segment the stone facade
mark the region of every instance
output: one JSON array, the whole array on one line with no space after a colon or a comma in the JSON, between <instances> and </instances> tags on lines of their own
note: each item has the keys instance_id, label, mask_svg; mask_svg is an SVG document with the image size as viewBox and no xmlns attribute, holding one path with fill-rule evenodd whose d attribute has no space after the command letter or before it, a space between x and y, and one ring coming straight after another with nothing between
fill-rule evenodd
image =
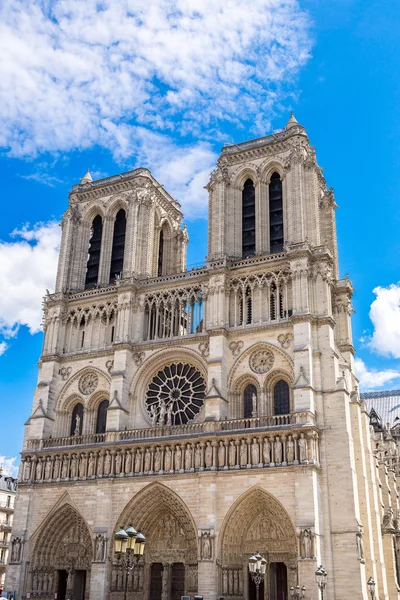
<instances>
[{"instance_id":1,"label":"stone facade","mask_svg":"<svg viewBox=\"0 0 400 600\"><path fill-rule=\"evenodd\" d=\"M18 550L18 540L11 539L11 533L13 522L15 499L17 488L17 480L13 477L4 474L0 466L0 587L1 593L5 588L5 577L7 564L12 560Z\"/></svg>"},{"instance_id":2,"label":"stone facade","mask_svg":"<svg viewBox=\"0 0 400 600\"><path fill-rule=\"evenodd\" d=\"M267 576L260 595L266 600L288 600L290 586L305 585L308 599L319 598L313 574L321 562L329 573L325 598L331 600L368 599L367 579L374 576L379 600L399 598L396 569L398 544L398 497L395 475L396 451L389 463L384 450L392 442L372 436L368 414L359 396L354 371L351 326L351 282L338 276L334 193L327 186L304 128L292 117L279 134L224 148L209 181L209 239L207 263L201 268L185 272L187 235L180 207L144 168L93 183L89 175L73 188L64 218L56 292L45 297L45 339L31 416L26 424L14 534L21 542L20 554L9 570L7 587L39 599L121 599L126 585L129 600L178 600L184 594L201 594L205 600L255 598L254 585L249 580L247 558L258 550L268 561ZM111 541L120 525L127 527L131 522L147 536L145 556L127 579L114 554Z\"/></svg>"}]
</instances>

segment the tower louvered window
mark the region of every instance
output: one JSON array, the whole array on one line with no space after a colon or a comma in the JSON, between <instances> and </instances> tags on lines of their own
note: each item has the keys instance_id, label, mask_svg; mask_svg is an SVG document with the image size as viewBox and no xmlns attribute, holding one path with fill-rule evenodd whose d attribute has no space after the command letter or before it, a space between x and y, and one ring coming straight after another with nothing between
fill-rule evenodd
<instances>
[{"instance_id":1,"label":"tower louvered window","mask_svg":"<svg viewBox=\"0 0 400 600\"><path fill-rule=\"evenodd\" d=\"M159 237L159 242L158 263L158 277L162 276L163 274L163 265L164 245L164 234L163 229L161 229Z\"/></svg>"},{"instance_id":2,"label":"tower louvered window","mask_svg":"<svg viewBox=\"0 0 400 600\"><path fill-rule=\"evenodd\" d=\"M289 386L287 382L283 380L279 380L275 385L273 394L274 398L274 415L290 414L290 395Z\"/></svg>"},{"instance_id":3,"label":"tower louvered window","mask_svg":"<svg viewBox=\"0 0 400 600\"><path fill-rule=\"evenodd\" d=\"M253 182L251 179L246 179L242 193L242 253L243 257L254 255L256 246L255 227L256 227L255 212L255 190Z\"/></svg>"},{"instance_id":4,"label":"tower louvered window","mask_svg":"<svg viewBox=\"0 0 400 600\"><path fill-rule=\"evenodd\" d=\"M98 281L100 259L102 236L102 229L103 225L101 216L97 215L93 220L92 225L89 245L87 266L85 284L85 288L92 288L96 286Z\"/></svg>"},{"instance_id":5,"label":"tower louvered window","mask_svg":"<svg viewBox=\"0 0 400 600\"><path fill-rule=\"evenodd\" d=\"M270 233L270 252L273 253L281 252L283 249L284 236L283 229L283 206L282 183L281 179L278 173L275 172L272 176L269 186L269 211Z\"/></svg>"},{"instance_id":6,"label":"tower louvered window","mask_svg":"<svg viewBox=\"0 0 400 600\"><path fill-rule=\"evenodd\" d=\"M110 282L115 281L116 277L123 273L123 269L125 240L126 226L126 218L125 211L121 209L116 216L114 227L112 251L110 273Z\"/></svg>"}]
</instances>

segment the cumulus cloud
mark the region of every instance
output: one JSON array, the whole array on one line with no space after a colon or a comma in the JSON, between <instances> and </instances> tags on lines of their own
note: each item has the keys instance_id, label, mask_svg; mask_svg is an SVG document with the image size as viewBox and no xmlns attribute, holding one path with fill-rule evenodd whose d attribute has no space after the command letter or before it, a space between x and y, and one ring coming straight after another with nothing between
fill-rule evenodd
<instances>
[{"instance_id":1,"label":"cumulus cloud","mask_svg":"<svg viewBox=\"0 0 400 600\"><path fill-rule=\"evenodd\" d=\"M3 470L3 475L15 477L18 475L18 463L19 461L17 456L12 457L0 456L0 465Z\"/></svg>"},{"instance_id":2,"label":"cumulus cloud","mask_svg":"<svg viewBox=\"0 0 400 600\"><path fill-rule=\"evenodd\" d=\"M378 390L387 384L391 384L395 380L400 379L400 371L392 369L379 370L375 369L369 369L361 358L355 358L355 368L357 377L360 382L360 387L362 391Z\"/></svg>"},{"instance_id":3,"label":"cumulus cloud","mask_svg":"<svg viewBox=\"0 0 400 600\"><path fill-rule=\"evenodd\" d=\"M13 156L29 157L39 152L62 152L101 145L120 155L130 155L144 129L172 136L181 134L197 137L207 130L210 136L221 138L226 125L235 124L256 133L266 132L275 107L292 92L296 75L309 58L311 45L308 16L299 7L298 0L254 0L250 3L239 0L127 0L88 0L81 2L74 0L15 0L2 4L0 11L0 118L2 123L0 145Z\"/></svg>"},{"instance_id":4,"label":"cumulus cloud","mask_svg":"<svg viewBox=\"0 0 400 600\"><path fill-rule=\"evenodd\" d=\"M372 302L369 314L371 320L374 326L374 330L368 344L373 349L379 353L388 356L396 358L400 358L400 282L386 287L376 287L373 291L377 298Z\"/></svg>"},{"instance_id":5,"label":"cumulus cloud","mask_svg":"<svg viewBox=\"0 0 400 600\"><path fill-rule=\"evenodd\" d=\"M41 302L47 287L50 291L54 287L61 231L59 225L54 222L36 224L33 228L27 225L20 230L14 231L11 236L11 241L0 241L0 289L7 292L0 294L0 333L5 338L14 337L21 325L26 325L32 334L39 331L41 323ZM0 353L5 351L7 344L3 340L0 344Z\"/></svg>"},{"instance_id":6,"label":"cumulus cloud","mask_svg":"<svg viewBox=\"0 0 400 600\"><path fill-rule=\"evenodd\" d=\"M7 343L3 341L4 342L0 342L0 357L3 353L4 354L8 347Z\"/></svg>"}]
</instances>

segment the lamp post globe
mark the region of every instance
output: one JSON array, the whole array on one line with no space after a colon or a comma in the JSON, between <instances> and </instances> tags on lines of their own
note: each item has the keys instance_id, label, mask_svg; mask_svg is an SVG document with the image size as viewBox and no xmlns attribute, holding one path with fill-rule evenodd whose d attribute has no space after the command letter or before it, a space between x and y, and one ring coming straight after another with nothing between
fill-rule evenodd
<instances>
[{"instance_id":1,"label":"lamp post globe","mask_svg":"<svg viewBox=\"0 0 400 600\"><path fill-rule=\"evenodd\" d=\"M370 576L367 583L370 595L372 599L375 597L375 587L376 585L374 579L371 577Z\"/></svg>"},{"instance_id":2,"label":"lamp post globe","mask_svg":"<svg viewBox=\"0 0 400 600\"><path fill-rule=\"evenodd\" d=\"M124 600L127 598L127 588L129 573L137 566L140 559L144 553L146 538L141 532L136 530L133 525L129 525L126 530L121 525L114 537L114 548L117 562L125 571Z\"/></svg>"},{"instance_id":3,"label":"lamp post globe","mask_svg":"<svg viewBox=\"0 0 400 600\"><path fill-rule=\"evenodd\" d=\"M260 585L264 578L266 573L267 562L258 552L252 556L248 560L248 566L251 578L254 583L256 587L256 599L259 600L259 589Z\"/></svg>"},{"instance_id":4,"label":"lamp post globe","mask_svg":"<svg viewBox=\"0 0 400 600\"><path fill-rule=\"evenodd\" d=\"M324 591L326 587L327 583L327 573L323 566L321 565L320 565L315 573L316 582L321 593L321 600L323 600L324 596Z\"/></svg>"}]
</instances>

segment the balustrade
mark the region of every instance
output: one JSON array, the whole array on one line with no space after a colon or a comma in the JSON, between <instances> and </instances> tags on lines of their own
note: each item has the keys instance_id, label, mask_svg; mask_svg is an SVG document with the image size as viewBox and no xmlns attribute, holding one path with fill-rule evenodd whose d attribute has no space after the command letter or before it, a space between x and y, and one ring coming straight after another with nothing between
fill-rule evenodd
<instances>
[{"instance_id":1,"label":"balustrade","mask_svg":"<svg viewBox=\"0 0 400 600\"><path fill-rule=\"evenodd\" d=\"M141 476L155 474L159 475L210 470L226 471L230 470L314 464L319 464L319 437L316 429L304 426L283 433L279 430L264 432L254 430L250 433L230 435L226 432L189 439L161 439L157 442L144 444L136 443L130 446L116 445L85 450L56 451L52 453L38 454L24 453L21 466L22 483L34 482L39 483L55 481L73 481L109 477Z\"/></svg>"}]
</instances>

